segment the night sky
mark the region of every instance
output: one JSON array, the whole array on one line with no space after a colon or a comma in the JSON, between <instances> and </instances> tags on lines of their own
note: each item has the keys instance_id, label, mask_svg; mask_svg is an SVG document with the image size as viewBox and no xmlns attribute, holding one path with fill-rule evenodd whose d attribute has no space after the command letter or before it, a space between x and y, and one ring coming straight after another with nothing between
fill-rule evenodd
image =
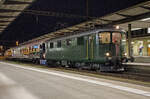
<instances>
[{"instance_id":1,"label":"night sky","mask_svg":"<svg viewBox=\"0 0 150 99\"><path fill-rule=\"evenodd\" d=\"M87 20L88 19L75 18L69 17L71 18L62 17L58 17L44 16L28 14L22 13L12 24L8 26L8 27L0 36L0 43L2 44L6 44L6 42L11 42L11 43L17 40L20 42L23 42L28 40L42 35L50 32L55 31L59 29L77 24ZM32 4L27 10L33 10L46 11L63 13L79 15L84 16L86 16L86 0L38 0ZM97 17L105 15L128 7L134 5L143 1L148 1L146 0L89 0L89 16L93 17Z\"/></svg>"}]
</instances>

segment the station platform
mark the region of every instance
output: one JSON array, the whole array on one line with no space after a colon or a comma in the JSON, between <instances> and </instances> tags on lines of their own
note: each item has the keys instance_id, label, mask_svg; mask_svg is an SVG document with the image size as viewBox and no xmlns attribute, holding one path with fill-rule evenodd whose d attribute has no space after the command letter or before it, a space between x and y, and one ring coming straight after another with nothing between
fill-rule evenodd
<instances>
[{"instance_id":1,"label":"station platform","mask_svg":"<svg viewBox=\"0 0 150 99\"><path fill-rule=\"evenodd\" d=\"M138 66L136 65L141 66L150 66L150 63L145 63L133 62L124 63L127 65L135 65Z\"/></svg>"},{"instance_id":2,"label":"station platform","mask_svg":"<svg viewBox=\"0 0 150 99\"><path fill-rule=\"evenodd\" d=\"M137 63L149 63L150 65L150 56L133 56L135 60L134 62Z\"/></svg>"},{"instance_id":3,"label":"station platform","mask_svg":"<svg viewBox=\"0 0 150 99\"><path fill-rule=\"evenodd\" d=\"M104 99L110 99L110 95L112 99L149 99L150 95L150 87L138 85L136 84L124 82L101 78L91 77L86 75L82 75L78 74L65 72L41 68L31 67L30 65L12 64L13 63L0 62L0 87L1 85L0 94L0 99L20 99L21 96L21 99L49 99L50 96L53 99L99 99L97 98Z\"/></svg>"},{"instance_id":4,"label":"station platform","mask_svg":"<svg viewBox=\"0 0 150 99\"><path fill-rule=\"evenodd\" d=\"M150 77L150 63L145 63L133 62L129 62L124 64L127 71L131 73L135 73L143 76Z\"/></svg>"}]
</instances>

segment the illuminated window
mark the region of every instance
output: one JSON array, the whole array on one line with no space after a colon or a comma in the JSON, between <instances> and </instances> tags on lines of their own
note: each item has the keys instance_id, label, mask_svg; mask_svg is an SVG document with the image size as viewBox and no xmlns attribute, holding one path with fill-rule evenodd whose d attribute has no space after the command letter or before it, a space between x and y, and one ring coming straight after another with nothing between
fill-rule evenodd
<instances>
[{"instance_id":1,"label":"illuminated window","mask_svg":"<svg viewBox=\"0 0 150 99\"><path fill-rule=\"evenodd\" d=\"M108 32L101 32L103 33L99 33L100 44L101 43L110 43L110 33Z\"/></svg>"},{"instance_id":2,"label":"illuminated window","mask_svg":"<svg viewBox=\"0 0 150 99\"><path fill-rule=\"evenodd\" d=\"M150 28L148 28L147 31L147 33L150 33Z\"/></svg>"},{"instance_id":3,"label":"illuminated window","mask_svg":"<svg viewBox=\"0 0 150 99\"><path fill-rule=\"evenodd\" d=\"M112 32L112 42L114 43L118 43L119 44L120 43L122 38L121 37L121 33L114 32L113 34Z\"/></svg>"},{"instance_id":4,"label":"illuminated window","mask_svg":"<svg viewBox=\"0 0 150 99\"><path fill-rule=\"evenodd\" d=\"M33 48L37 49L38 47L38 45L34 45Z\"/></svg>"}]
</instances>

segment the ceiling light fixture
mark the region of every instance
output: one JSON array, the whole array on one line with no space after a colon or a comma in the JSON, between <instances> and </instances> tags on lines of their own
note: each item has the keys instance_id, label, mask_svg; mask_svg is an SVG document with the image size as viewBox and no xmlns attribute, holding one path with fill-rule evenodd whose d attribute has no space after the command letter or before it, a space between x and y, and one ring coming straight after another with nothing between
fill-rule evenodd
<instances>
[{"instance_id":1,"label":"ceiling light fixture","mask_svg":"<svg viewBox=\"0 0 150 99\"><path fill-rule=\"evenodd\" d=\"M150 20L150 17L148 18L141 19L141 21L146 21Z\"/></svg>"}]
</instances>

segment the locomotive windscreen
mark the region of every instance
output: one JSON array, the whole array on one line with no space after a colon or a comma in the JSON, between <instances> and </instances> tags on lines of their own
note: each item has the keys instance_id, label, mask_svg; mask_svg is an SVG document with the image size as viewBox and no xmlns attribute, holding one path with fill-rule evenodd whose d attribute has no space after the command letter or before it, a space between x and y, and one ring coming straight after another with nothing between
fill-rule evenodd
<instances>
[{"instance_id":1,"label":"locomotive windscreen","mask_svg":"<svg viewBox=\"0 0 150 99\"><path fill-rule=\"evenodd\" d=\"M115 32L113 32L112 35L112 43L114 43L117 44L115 43L120 44L121 40L121 33Z\"/></svg>"},{"instance_id":2,"label":"locomotive windscreen","mask_svg":"<svg viewBox=\"0 0 150 99\"><path fill-rule=\"evenodd\" d=\"M103 33L99 33L99 37L100 43L103 43L101 44L106 43L110 43L110 39L111 41L110 36L110 32L101 32Z\"/></svg>"}]
</instances>

